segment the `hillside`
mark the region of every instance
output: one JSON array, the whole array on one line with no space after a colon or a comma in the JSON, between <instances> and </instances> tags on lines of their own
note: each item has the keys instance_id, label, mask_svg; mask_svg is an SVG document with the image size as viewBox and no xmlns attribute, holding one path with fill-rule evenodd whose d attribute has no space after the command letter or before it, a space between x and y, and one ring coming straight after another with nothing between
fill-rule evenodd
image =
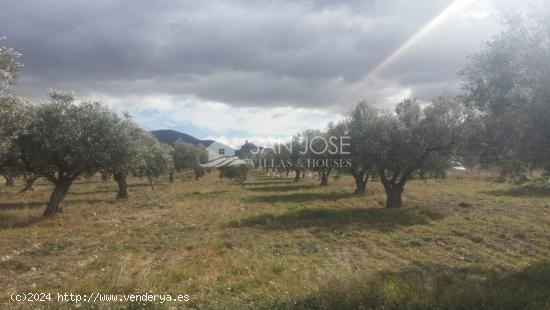
<instances>
[{"instance_id":1,"label":"hillside","mask_svg":"<svg viewBox=\"0 0 550 310\"><path fill-rule=\"evenodd\" d=\"M190 135L173 130L156 130L151 132L157 139L160 142L172 145L179 139L184 142L189 143L195 145L202 144L204 147L209 145L214 141L210 140L201 140L194 137Z\"/></svg>"}]
</instances>

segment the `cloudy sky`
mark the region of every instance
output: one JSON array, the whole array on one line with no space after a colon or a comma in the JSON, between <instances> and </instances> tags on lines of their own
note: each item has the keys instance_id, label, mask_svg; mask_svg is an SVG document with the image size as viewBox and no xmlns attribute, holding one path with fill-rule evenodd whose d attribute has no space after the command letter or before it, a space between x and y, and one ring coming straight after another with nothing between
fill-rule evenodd
<instances>
[{"instance_id":1,"label":"cloudy sky","mask_svg":"<svg viewBox=\"0 0 550 310\"><path fill-rule=\"evenodd\" d=\"M98 99L120 111L127 111L148 129L176 129L201 138L213 138L237 146L247 139L262 143L309 128L322 128L327 122L340 119L357 101L366 100L381 108L389 108L403 98L413 96L421 100L429 100L440 93L458 91L457 71L468 61L466 57L479 49L483 41L490 39L499 29L499 17L505 12L526 8L525 0L521 5L512 0L366 0L344 1L316 0L192 1L98 0L62 1L1 0L0 5L0 36L8 37L7 44L21 52L24 65L17 88L20 94L35 99L43 99L49 88L72 90L82 97Z\"/></svg>"}]
</instances>

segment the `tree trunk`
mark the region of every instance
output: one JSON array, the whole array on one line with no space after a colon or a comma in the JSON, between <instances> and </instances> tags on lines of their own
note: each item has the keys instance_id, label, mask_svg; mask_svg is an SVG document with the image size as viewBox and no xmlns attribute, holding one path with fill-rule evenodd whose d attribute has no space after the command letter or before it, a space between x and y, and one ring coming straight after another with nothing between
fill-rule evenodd
<instances>
[{"instance_id":1,"label":"tree trunk","mask_svg":"<svg viewBox=\"0 0 550 310\"><path fill-rule=\"evenodd\" d=\"M419 173L419 177L421 180L425 180L426 178L426 173L424 171L420 171Z\"/></svg>"},{"instance_id":2,"label":"tree trunk","mask_svg":"<svg viewBox=\"0 0 550 310\"><path fill-rule=\"evenodd\" d=\"M42 216L54 216L59 213L63 212L62 205L63 200L68 191L72 181L68 179L59 179L55 184L54 190L51 195L47 206Z\"/></svg>"},{"instance_id":3,"label":"tree trunk","mask_svg":"<svg viewBox=\"0 0 550 310\"><path fill-rule=\"evenodd\" d=\"M5 186L9 187L13 187L15 185L15 181L13 177L11 176L4 175L6 176L4 176L5 180Z\"/></svg>"},{"instance_id":4,"label":"tree trunk","mask_svg":"<svg viewBox=\"0 0 550 310\"><path fill-rule=\"evenodd\" d=\"M319 173L321 181L320 184L320 186L328 186L328 178L330 174L331 170L331 167L328 167L330 168L320 170L320 173Z\"/></svg>"},{"instance_id":5,"label":"tree trunk","mask_svg":"<svg viewBox=\"0 0 550 310\"><path fill-rule=\"evenodd\" d=\"M495 182L499 183L503 183L506 182L508 174L507 173L506 169L502 168L504 169L501 169L499 175L496 179Z\"/></svg>"},{"instance_id":6,"label":"tree trunk","mask_svg":"<svg viewBox=\"0 0 550 310\"><path fill-rule=\"evenodd\" d=\"M328 186L328 173L324 171L323 170L320 174L320 186Z\"/></svg>"},{"instance_id":7,"label":"tree trunk","mask_svg":"<svg viewBox=\"0 0 550 310\"><path fill-rule=\"evenodd\" d=\"M404 186L398 183L392 183L388 181L385 183L383 183L387 197L386 204L386 208L400 208L402 204L402 198L401 198L403 190L404 190Z\"/></svg>"},{"instance_id":8,"label":"tree trunk","mask_svg":"<svg viewBox=\"0 0 550 310\"><path fill-rule=\"evenodd\" d=\"M170 170L169 175L169 182L172 183L173 183L175 179L174 178L174 170Z\"/></svg>"},{"instance_id":9,"label":"tree trunk","mask_svg":"<svg viewBox=\"0 0 550 310\"><path fill-rule=\"evenodd\" d=\"M28 177L30 178L26 178L25 183L25 187L19 192L33 191L33 186L36 180L36 178L32 177Z\"/></svg>"},{"instance_id":10,"label":"tree trunk","mask_svg":"<svg viewBox=\"0 0 550 310\"><path fill-rule=\"evenodd\" d=\"M362 195L366 193L366 187L369 175L370 174L367 174L362 171L357 171L359 172L353 173L354 181L355 179L356 188L353 194Z\"/></svg>"},{"instance_id":11,"label":"tree trunk","mask_svg":"<svg viewBox=\"0 0 550 310\"><path fill-rule=\"evenodd\" d=\"M117 182L118 186L118 192L116 198L116 199L123 200L127 200L128 198L128 188L126 180L126 176L122 173L114 173L113 176L114 180Z\"/></svg>"},{"instance_id":12,"label":"tree trunk","mask_svg":"<svg viewBox=\"0 0 550 310\"><path fill-rule=\"evenodd\" d=\"M200 177L202 177L205 173L204 169L203 168L199 166L200 167L195 167L194 170L195 176L195 180L198 181Z\"/></svg>"},{"instance_id":13,"label":"tree trunk","mask_svg":"<svg viewBox=\"0 0 550 310\"><path fill-rule=\"evenodd\" d=\"M301 173L300 169L295 169L295 175L294 182L298 182L300 178Z\"/></svg>"},{"instance_id":14,"label":"tree trunk","mask_svg":"<svg viewBox=\"0 0 550 310\"><path fill-rule=\"evenodd\" d=\"M152 177L150 176L146 177L148 178L150 185L153 190L155 190L155 188Z\"/></svg>"}]
</instances>

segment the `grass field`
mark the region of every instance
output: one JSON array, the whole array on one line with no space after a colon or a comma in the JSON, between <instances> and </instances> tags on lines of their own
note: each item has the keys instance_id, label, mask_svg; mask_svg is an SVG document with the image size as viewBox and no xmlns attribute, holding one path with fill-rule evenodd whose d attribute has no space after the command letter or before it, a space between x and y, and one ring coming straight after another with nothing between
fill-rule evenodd
<instances>
[{"instance_id":1,"label":"grass field","mask_svg":"<svg viewBox=\"0 0 550 310\"><path fill-rule=\"evenodd\" d=\"M353 196L353 180L347 176L333 181L330 187L320 188L312 177L294 184L291 179L275 178L255 172L244 188L211 172L198 182L187 176L180 176L173 184L161 179L154 192L142 179L130 179L130 201L116 202L116 183L95 178L81 180L72 187L64 204L64 215L44 220L41 215L51 189L50 184L38 183L34 192L18 194L18 189L0 188L0 308L31 309L65 308L94 309L188 309L420 309L429 308L452 309L550 309L550 192L548 184L522 186L496 183L472 176L452 176L444 180L415 180L406 185L403 209L384 209L384 191L378 182L370 182L365 197ZM189 302L161 304L154 303L16 303L8 301L12 292L127 293L189 294Z\"/></svg>"}]
</instances>

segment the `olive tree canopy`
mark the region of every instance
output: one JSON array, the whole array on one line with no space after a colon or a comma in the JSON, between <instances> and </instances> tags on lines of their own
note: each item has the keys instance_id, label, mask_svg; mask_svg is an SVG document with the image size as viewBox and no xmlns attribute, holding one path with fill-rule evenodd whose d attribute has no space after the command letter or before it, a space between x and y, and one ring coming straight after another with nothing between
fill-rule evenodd
<instances>
[{"instance_id":1,"label":"olive tree canopy","mask_svg":"<svg viewBox=\"0 0 550 310\"><path fill-rule=\"evenodd\" d=\"M423 108L415 99L407 99L397 105L395 113L381 116L376 127L377 137L376 148L376 168L386 192L387 197L386 208L396 208L401 206L401 196L406 182L421 168L426 169L426 163L438 163L433 159L438 157L442 160L448 160L457 147L462 136L462 131L464 120L464 108L456 101L439 98Z\"/></svg>"},{"instance_id":2,"label":"olive tree canopy","mask_svg":"<svg viewBox=\"0 0 550 310\"><path fill-rule=\"evenodd\" d=\"M49 95L49 99L33 107L33 116L21 135L17 139L17 143L22 155L28 162L29 169L53 182L55 187L44 212L44 216L50 216L62 211L61 204L72 183L81 175L94 173L106 165L109 159L109 152L116 141L114 132L117 124L121 121L118 116L106 107L96 102L83 102L77 103L74 95L66 92L52 91Z\"/></svg>"},{"instance_id":3,"label":"olive tree canopy","mask_svg":"<svg viewBox=\"0 0 550 310\"><path fill-rule=\"evenodd\" d=\"M543 169L550 173L550 5L546 4L538 10L529 13L509 15L506 20L503 31L484 46L480 52L472 56L469 63L461 72L461 84L465 92L464 101L478 110L476 121L480 126L478 133L474 132L470 149L478 155L482 164L499 166L504 174L522 173L528 169Z\"/></svg>"},{"instance_id":4,"label":"olive tree canopy","mask_svg":"<svg viewBox=\"0 0 550 310\"><path fill-rule=\"evenodd\" d=\"M195 145L181 141L179 138L175 143L173 147L173 153L174 167L176 171L194 170L195 175L195 179L199 180L198 179L203 173L203 169L199 164L207 162L208 158L208 154L205 148L200 145Z\"/></svg>"},{"instance_id":5,"label":"olive tree canopy","mask_svg":"<svg viewBox=\"0 0 550 310\"><path fill-rule=\"evenodd\" d=\"M125 119L117 123L113 132L113 143L110 144L111 148L107 152L108 158L102 170L108 174L112 174L114 179L118 185L117 199L128 200L128 192L126 179L129 174L136 174L143 163L147 153L149 150L145 142L147 138L148 132L129 117L126 117Z\"/></svg>"},{"instance_id":6,"label":"olive tree canopy","mask_svg":"<svg viewBox=\"0 0 550 310\"><path fill-rule=\"evenodd\" d=\"M167 174L174 169L174 163L172 155L173 153L173 148L167 144L159 143L155 137L151 133L147 132L142 137L143 141L139 144L141 149L139 152L142 155L135 174L140 177L147 177L152 188L155 189L153 179Z\"/></svg>"},{"instance_id":7,"label":"olive tree canopy","mask_svg":"<svg viewBox=\"0 0 550 310\"><path fill-rule=\"evenodd\" d=\"M351 110L344 123L346 130L346 134L350 139L350 151L351 167L349 169L355 181L356 187L355 194L364 194L366 191L366 187L368 179L374 172L377 155L376 136L378 133L376 127L379 115L379 111L371 107L365 102L361 102Z\"/></svg>"}]
</instances>

